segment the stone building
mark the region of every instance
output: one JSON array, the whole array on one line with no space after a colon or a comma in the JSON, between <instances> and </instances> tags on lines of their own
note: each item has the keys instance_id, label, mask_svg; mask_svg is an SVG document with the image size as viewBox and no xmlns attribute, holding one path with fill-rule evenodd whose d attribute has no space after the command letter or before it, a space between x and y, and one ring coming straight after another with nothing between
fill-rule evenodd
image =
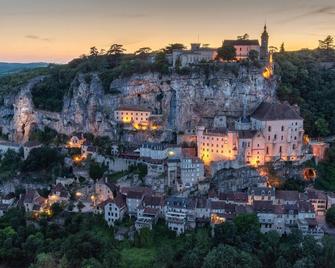
<instances>
[{"instance_id":1,"label":"stone building","mask_svg":"<svg viewBox=\"0 0 335 268\"><path fill-rule=\"evenodd\" d=\"M223 47L234 47L236 51L236 59L239 60L247 59L249 56L250 51L254 50L255 52L256 50L259 55L260 51L260 47L259 42L256 38L255 40L224 40L223 43Z\"/></svg>"},{"instance_id":2,"label":"stone building","mask_svg":"<svg viewBox=\"0 0 335 268\"><path fill-rule=\"evenodd\" d=\"M141 128L141 129L149 126L149 118L151 115L151 110L143 107L135 106L120 106L119 108L114 111L114 119L118 122L131 125L135 128Z\"/></svg>"},{"instance_id":3,"label":"stone building","mask_svg":"<svg viewBox=\"0 0 335 268\"><path fill-rule=\"evenodd\" d=\"M300 159L303 154L303 149L302 151L304 128L303 130L303 119L300 115L297 107L291 106L287 103L267 103L263 102L251 116L252 129L255 129L261 132L264 137L265 149L263 154L264 158L264 162L279 160L290 161L294 161Z\"/></svg>"},{"instance_id":4,"label":"stone building","mask_svg":"<svg viewBox=\"0 0 335 268\"><path fill-rule=\"evenodd\" d=\"M208 62L215 59L217 53L216 49L203 46L202 45L202 48L200 43L191 43L191 49L189 50L174 50L172 54L172 61L173 67L185 67L192 64L196 64L202 62Z\"/></svg>"},{"instance_id":5,"label":"stone building","mask_svg":"<svg viewBox=\"0 0 335 268\"><path fill-rule=\"evenodd\" d=\"M300 115L297 107L291 106L287 103L271 103L263 102L259 106L248 118L246 117L237 121L233 130L227 128L211 129L206 129L202 126L197 128L197 135L198 157L203 160L206 165L212 164L216 165L215 170L222 168L237 168L246 165L257 166L272 161L297 161L303 158L303 137L304 133L303 124L303 119Z\"/></svg>"},{"instance_id":6,"label":"stone building","mask_svg":"<svg viewBox=\"0 0 335 268\"><path fill-rule=\"evenodd\" d=\"M198 184L198 182L204 179L204 165L202 161L198 158L190 157L186 157L181 159L180 164L180 177L184 188L188 188Z\"/></svg>"},{"instance_id":7,"label":"stone building","mask_svg":"<svg viewBox=\"0 0 335 268\"><path fill-rule=\"evenodd\" d=\"M232 160L236 159L237 154L238 136L236 131L230 131L224 128L208 129L204 129L206 128L201 126L197 128L197 139L198 157L203 160L206 165L213 161L228 160Z\"/></svg>"}]
</instances>

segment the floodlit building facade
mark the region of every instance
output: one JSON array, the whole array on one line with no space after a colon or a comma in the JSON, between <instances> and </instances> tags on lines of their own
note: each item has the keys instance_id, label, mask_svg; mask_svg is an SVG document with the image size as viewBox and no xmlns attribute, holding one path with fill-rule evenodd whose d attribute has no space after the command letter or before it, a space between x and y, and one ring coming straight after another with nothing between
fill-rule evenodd
<instances>
[{"instance_id":1,"label":"floodlit building facade","mask_svg":"<svg viewBox=\"0 0 335 268\"><path fill-rule=\"evenodd\" d=\"M149 118L151 115L151 110L143 107L135 106L121 106L115 110L114 113L114 119L118 122L120 122L126 124L130 124L134 126L135 128L139 128L148 127L149 123Z\"/></svg>"}]
</instances>

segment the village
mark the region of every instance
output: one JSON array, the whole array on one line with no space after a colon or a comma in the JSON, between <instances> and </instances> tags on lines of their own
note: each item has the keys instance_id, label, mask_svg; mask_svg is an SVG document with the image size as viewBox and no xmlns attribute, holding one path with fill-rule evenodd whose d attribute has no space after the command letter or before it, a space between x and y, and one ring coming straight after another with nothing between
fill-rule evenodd
<instances>
[{"instance_id":1,"label":"village","mask_svg":"<svg viewBox=\"0 0 335 268\"><path fill-rule=\"evenodd\" d=\"M272 101L262 101L253 113L247 114L247 99L245 105L242 116L238 118L230 118L222 114L215 115L210 122L206 122L177 135L175 144L149 140L141 144L134 143L126 147L117 142L113 143L108 153L104 153L86 139L84 133L79 133L68 138L66 143L58 145L58 149L67 154L64 161L66 167L71 168L73 177L58 177L53 184L48 186L48 196L42 196L39 191L40 185L26 184L22 193L15 195L15 187L1 187L0 216L13 207L22 207L33 221L42 217L52 218L56 207L67 213L88 213L101 214L108 225L115 228L115 237L119 240L132 237L135 232L145 228L152 229L159 219L163 219L168 228L180 235L189 230L208 224L212 226L232 220L235 216L245 213L256 213L263 233L276 230L281 235L290 233L292 229L298 229L305 235L310 235L319 240L326 233L332 233L325 223L326 210L335 204L335 193L317 190L311 185L302 192L276 189L269 179L270 175L263 167L269 165L280 165L288 163L298 169L307 161L313 160L317 162L323 160L329 144L318 140L310 140L304 133L304 122L297 105L292 106L286 102ZM136 132L154 132L165 127L160 124L160 117L149 107L127 104L122 104L114 112L113 122L123 131ZM265 25L260 46L258 40L241 39L224 41L223 45L236 47L236 60L241 61L248 58L251 51L256 51L258 59L265 62L262 74L264 79L270 79L273 74L272 52L268 49L268 33ZM192 43L190 50L174 50L169 59L173 68L183 67L215 59L218 50ZM3 140L0 144L0 151L2 155L11 150L17 152L23 151L23 159L27 159L32 151L45 146L40 143L29 141L22 145ZM93 178L89 175L87 163L93 163L103 168L102 174ZM302 180L313 181L316 176L314 169L305 170L300 168ZM246 170L256 175L242 177L238 175L239 170ZM227 171L238 172L231 178L221 174ZM129 227L122 223L130 219L132 223ZM76 154L68 154L70 150L75 150ZM218 187L217 180L223 187Z\"/></svg>"}]
</instances>

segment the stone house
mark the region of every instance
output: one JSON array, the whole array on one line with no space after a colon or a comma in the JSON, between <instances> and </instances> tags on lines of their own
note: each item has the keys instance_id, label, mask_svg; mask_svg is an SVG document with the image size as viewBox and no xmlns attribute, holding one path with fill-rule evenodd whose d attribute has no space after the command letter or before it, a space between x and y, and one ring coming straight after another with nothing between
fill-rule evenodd
<instances>
[{"instance_id":1,"label":"stone house","mask_svg":"<svg viewBox=\"0 0 335 268\"><path fill-rule=\"evenodd\" d=\"M127 207L126 205L125 198L120 194L119 194L113 199L108 199L104 201L102 206L104 207L104 217L106 221L109 226L113 225L117 221L122 221L123 218L127 211Z\"/></svg>"}]
</instances>

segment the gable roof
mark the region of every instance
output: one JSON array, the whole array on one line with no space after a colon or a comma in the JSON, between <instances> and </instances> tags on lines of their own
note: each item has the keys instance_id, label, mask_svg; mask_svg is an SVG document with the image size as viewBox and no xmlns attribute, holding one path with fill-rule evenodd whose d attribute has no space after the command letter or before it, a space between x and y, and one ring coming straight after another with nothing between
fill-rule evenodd
<instances>
[{"instance_id":1,"label":"gable roof","mask_svg":"<svg viewBox=\"0 0 335 268\"><path fill-rule=\"evenodd\" d=\"M224 40L223 45L224 46L249 46L253 45L254 46L259 46L259 41L256 39L252 39L254 40Z\"/></svg>"},{"instance_id":2,"label":"gable roof","mask_svg":"<svg viewBox=\"0 0 335 268\"><path fill-rule=\"evenodd\" d=\"M251 117L262 121L273 120L303 120L303 119L299 114L297 110L287 103L276 103L262 102L251 116Z\"/></svg>"}]
</instances>

